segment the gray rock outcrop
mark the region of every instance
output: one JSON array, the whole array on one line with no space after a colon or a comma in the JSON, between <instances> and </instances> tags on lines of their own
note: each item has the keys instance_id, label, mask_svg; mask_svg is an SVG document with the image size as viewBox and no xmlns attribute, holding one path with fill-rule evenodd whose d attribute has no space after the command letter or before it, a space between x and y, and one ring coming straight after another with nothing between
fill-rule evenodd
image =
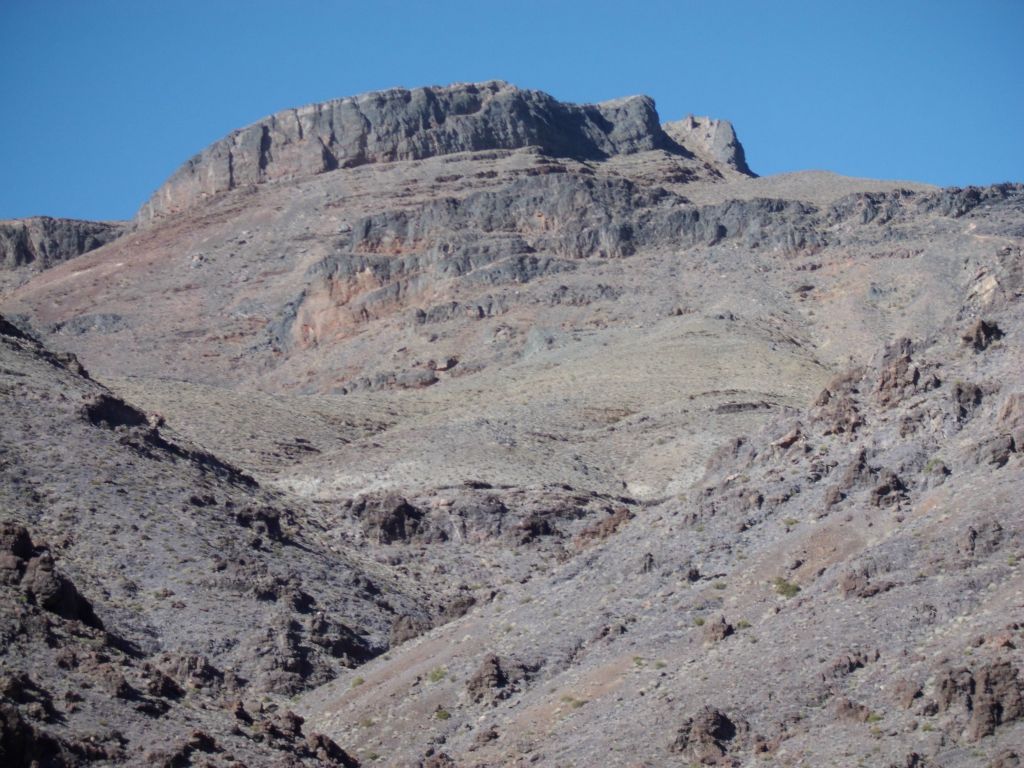
<instances>
[{"instance_id":1,"label":"gray rock outcrop","mask_svg":"<svg viewBox=\"0 0 1024 768\"><path fill-rule=\"evenodd\" d=\"M724 165L746 175L754 175L746 163L744 150L737 138L734 128L729 121L691 115L681 120L664 124L663 128L670 138L716 164Z\"/></svg>"},{"instance_id":2,"label":"gray rock outcrop","mask_svg":"<svg viewBox=\"0 0 1024 768\"><path fill-rule=\"evenodd\" d=\"M44 269L95 249L119 237L124 232L124 224L117 222L102 222L46 217L34 217L0 222L0 269L15 269L26 267Z\"/></svg>"},{"instance_id":3,"label":"gray rock outcrop","mask_svg":"<svg viewBox=\"0 0 1024 768\"><path fill-rule=\"evenodd\" d=\"M468 151L537 147L551 156L593 159L656 149L687 153L677 142L697 138L700 149L708 145L734 168L747 174L743 152L729 123L710 120L708 136L682 133L674 140L661 128L653 100L645 96L633 96L590 105L563 104L544 92L521 89L497 80L484 83L388 90L281 111L219 140L185 163L140 210L136 218L144 221L192 207L210 195L240 187L282 179L293 179L371 163L411 160Z\"/></svg>"}]
</instances>

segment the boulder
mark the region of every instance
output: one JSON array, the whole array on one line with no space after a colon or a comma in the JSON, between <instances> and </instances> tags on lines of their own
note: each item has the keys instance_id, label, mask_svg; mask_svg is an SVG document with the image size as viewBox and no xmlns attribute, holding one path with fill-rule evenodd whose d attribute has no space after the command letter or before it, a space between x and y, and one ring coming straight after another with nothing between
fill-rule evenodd
<instances>
[{"instance_id":1,"label":"boulder","mask_svg":"<svg viewBox=\"0 0 1024 768\"><path fill-rule=\"evenodd\" d=\"M684 721L669 748L671 752L683 755L686 759L712 764L718 761L730 751L740 747L745 743L749 734L749 727L745 720L739 719L733 720L724 712L710 705L706 705Z\"/></svg>"},{"instance_id":2,"label":"boulder","mask_svg":"<svg viewBox=\"0 0 1024 768\"><path fill-rule=\"evenodd\" d=\"M950 712L967 716L962 738L968 741L976 741L995 732L998 726L1024 719L1024 683L1021 679L1019 669L1010 661L1005 659L981 662L972 669L966 667L946 668L939 675L927 709L941 713Z\"/></svg>"},{"instance_id":3,"label":"boulder","mask_svg":"<svg viewBox=\"0 0 1024 768\"><path fill-rule=\"evenodd\" d=\"M498 656L494 654L488 654L483 660L480 665L466 683L466 689L472 701L476 703L491 702L509 695L508 687L510 682Z\"/></svg>"},{"instance_id":4,"label":"boulder","mask_svg":"<svg viewBox=\"0 0 1024 768\"><path fill-rule=\"evenodd\" d=\"M703 627L702 632L703 638L705 643L716 643L734 634L734 626L727 622L724 616L717 616L719 617L706 622Z\"/></svg>"},{"instance_id":5,"label":"boulder","mask_svg":"<svg viewBox=\"0 0 1024 768\"><path fill-rule=\"evenodd\" d=\"M961 338L964 344L969 346L977 352L984 351L994 341L1000 339L1004 335L1002 330L993 322L988 322L979 318L965 331Z\"/></svg>"}]
</instances>

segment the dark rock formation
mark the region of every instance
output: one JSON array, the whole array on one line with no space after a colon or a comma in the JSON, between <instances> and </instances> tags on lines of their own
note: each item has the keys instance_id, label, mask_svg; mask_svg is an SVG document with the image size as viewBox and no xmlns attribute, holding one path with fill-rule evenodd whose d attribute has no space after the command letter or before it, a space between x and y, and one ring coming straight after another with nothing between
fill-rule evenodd
<instances>
[{"instance_id":1,"label":"dark rock formation","mask_svg":"<svg viewBox=\"0 0 1024 768\"><path fill-rule=\"evenodd\" d=\"M466 689L472 701L479 703L506 697L509 693L508 688L510 682L498 656L491 654L484 658L477 670L466 683Z\"/></svg>"},{"instance_id":2,"label":"dark rock formation","mask_svg":"<svg viewBox=\"0 0 1024 768\"><path fill-rule=\"evenodd\" d=\"M706 622L703 628L703 637L705 642L710 643L718 642L734 634L734 629L733 625L726 621L725 616L720 616L710 621Z\"/></svg>"},{"instance_id":3,"label":"dark rock formation","mask_svg":"<svg viewBox=\"0 0 1024 768\"><path fill-rule=\"evenodd\" d=\"M427 631L431 628L431 623L425 619L409 615L402 615L396 619L392 626L389 639L390 645L394 647L417 637Z\"/></svg>"},{"instance_id":4,"label":"dark rock formation","mask_svg":"<svg viewBox=\"0 0 1024 768\"><path fill-rule=\"evenodd\" d=\"M671 752L681 754L686 758L701 763L714 763L744 743L749 735L749 727L746 722L740 719L734 720L716 707L706 706L684 721L670 747Z\"/></svg>"},{"instance_id":5,"label":"dark rock formation","mask_svg":"<svg viewBox=\"0 0 1024 768\"><path fill-rule=\"evenodd\" d=\"M352 512L363 520L363 527L367 534L381 544L410 541L417 533L423 515L422 511L413 506L404 498L392 495L362 497L352 505Z\"/></svg>"},{"instance_id":6,"label":"dark rock formation","mask_svg":"<svg viewBox=\"0 0 1024 768\"><path fill-rule=\"evenodd\" d=\"M28 532L23 526L6 521L0 523L0 584L19 585L27 601L66 619L80 621L89 626L102 629L102 625L88 600L83 597L71 581L57 571L52 555L46 547L34 545Z\"/></svg>"},{"instance_id":7,"label":"dark rock formation","mask_svg":"<svg viewBox=\"0 0 1024 768\"><path fill-rule=\"evenodd\" d=\"M992 342L1001 338L1004 334L997 324L980 319L977 319L965 332L962 337L963 342L969 345L976 351L984 351Z\"/></svg>"},{"instance_id":8,"label":"dark rock formation","mask_svg":"<svg viewBox=\"0 0 1024 768\"><path fill-rule=\"evenodd\" d=\"M24 718L15 706L5 703L0 703L0 760L3 764L12 768L29 768L33 766L59 766L66 765L66 754L57 740L34 726Z\"/></svg>"},{"instance_id":9,"label":"dark rock formation","mask_svg":"<svg viewBox=\"0 0 1024 768\"><path fill-rule=\"evenodd\" d=\"M1024 685L1017 667L1010 661L1001 660L983 663L972 669L964 667L944 670L937 681L929 706L940 713L950 711L966 718L963 736L968 741L976 741L995 732L997 727L1024 718Z\"/></svg>"},{"instance_id":10,"label":"dark rock formation","mask_svg":"<svg viewBox=\"0 0 1024 768\"><path fill-rule=\"evenodd\" d=\"M125 225L118 222L101 222L45 217L33 217L25 219L0 222L0 268L11 269L26 267L45 269L95 249L119 237L125 231Z\"/></svg>"}]
</instances>

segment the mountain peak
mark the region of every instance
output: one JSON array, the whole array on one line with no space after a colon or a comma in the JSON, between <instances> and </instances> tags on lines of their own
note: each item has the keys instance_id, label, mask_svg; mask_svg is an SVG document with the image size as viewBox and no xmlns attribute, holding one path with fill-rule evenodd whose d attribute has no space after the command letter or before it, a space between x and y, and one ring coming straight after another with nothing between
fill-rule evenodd
<instances>
[{"instance_id":1,"label":"mountain peak","mask_svg":"<svg viewBox=\"0 0 1024 768\"><path fill-rule=\"evenodd\" d=\"M185 163L140 210L137 218L145 220L190 208L204 198L233 188L283 179L300 178L363 164L420 159L459 152L536 146L554 156L595 159L656 149L679 151L683 149L662 129L653 99L646 96L632 96L595 104L577 105L559 101L544 92L519 88L501 80L414 88L393 88L281 111L234 132L216 142ZM738 145L729 123L722 123L711 144ZM731 164L740 171L746 163Z\"/></svg>"}]
</instances>

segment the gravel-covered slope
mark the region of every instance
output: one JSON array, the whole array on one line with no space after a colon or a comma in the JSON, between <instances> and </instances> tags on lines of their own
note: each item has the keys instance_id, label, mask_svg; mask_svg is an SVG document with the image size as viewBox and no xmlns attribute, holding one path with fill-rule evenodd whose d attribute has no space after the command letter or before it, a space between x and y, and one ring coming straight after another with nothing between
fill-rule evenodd
<instances>
[{"instance_id":1,"label":"gravel-covered slope","mask_svg":"<svg viewBox=\"0 0 1024 768\"><path fill-rule=\"evenodd\" d=\"M759 434L730 442L709 462L705 476L687 496L645 509L615 511L587 534L576 536L568 562L523 584L504 583L491 603L304 697L298 709L320 728L389 765L618 765L719 764L936 766L1017 765L1024 731L1024 608L1020 560L1024 552L1022 433L1024 426L1022 268L1020 248L1002 246L974 276L974 285L928 338L887 345L871 362L838 374L807 407L771 421ZM976 289L987 282L1000 287L987 295Z\"/></svg>"},{"instance_id":2,"label":"gravel-covered slope","mask_svg":"<svg viewBox=\"0 0 1024 768\"><path fill-rule=\"evenodd\" d=\"M2 760L170 764L601 765L1017 766L1022 758L1022 449L1024 445L1024 185L945 189L808 172L756 179L728 122L692 117L663 125L646 97L581 107L499 83L382 92L277 114L225 137L183 166L119 239L38 274L0 302L0 523Z\"/></svg>"},{"instance_id":3,"label":"gravel-covered slope","mask_svg":"<svg viewBox=\"0 0 1024 768\"><path fill-rule=\"evenodd\" d=\"M6 765L27 765L32 756L48 765L83 762L102 757L141 763L143 754L186 754L191 749L209 754L216 765L222 752L269 755L262 722L274 716L267 695L290 695L334 677L341 669L361 663L388 647L390 627L398 615L430 616L430 596L415 584L400 582L393 570L326 542L322 526L311 512L278 493L261 490L252 478L167 429L158 415L141 412L90 379L73 356L54 354L0 319L0 546L3 653L0 660L4 725L0 749ZM304 758L297 725L281 749ZM249 714L234 716L239 701ZM316 748L304 757L317 765Z\"/></svg>"}]
</instances>

